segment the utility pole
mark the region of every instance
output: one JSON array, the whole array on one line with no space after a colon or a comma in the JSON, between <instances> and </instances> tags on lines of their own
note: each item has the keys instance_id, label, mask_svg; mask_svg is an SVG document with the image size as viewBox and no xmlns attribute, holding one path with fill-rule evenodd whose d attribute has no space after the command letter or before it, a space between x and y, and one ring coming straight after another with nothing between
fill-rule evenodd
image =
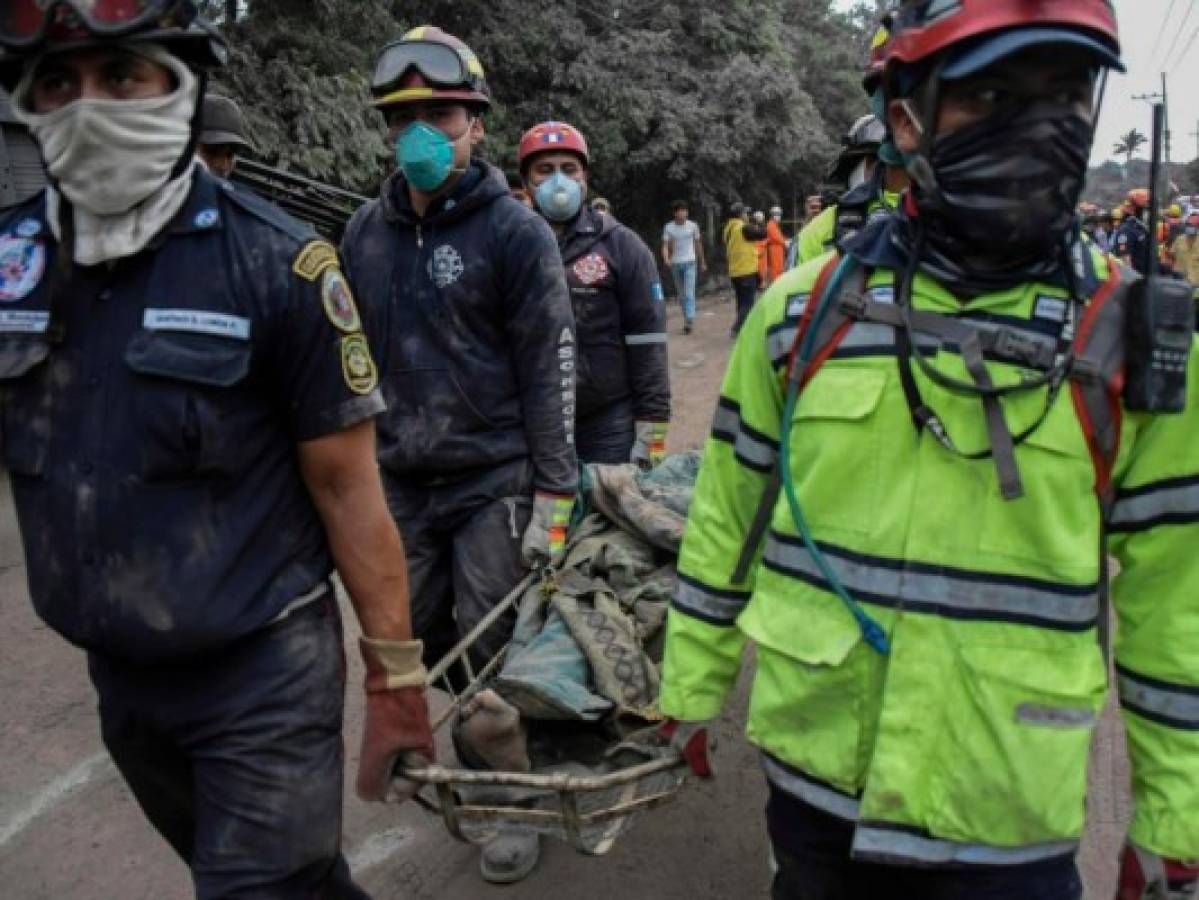
<instances>
[{"instance_id":1,"label":"utility pole","mask_svg":"<svg viewBox=\"0 0 1199 900\"><path fill-rule=\"evenodd\" d=\"M1199 159L1199 121L1197 121L1195 131L1191 132L1189 135L1196 138L1196 159Z\"/></svg>"},{"instance_id":2,"label":"utility pole","mask_svg":"<svg viewBox=\"0 0 1199 900\"><path fill-rule=\"evenodd\" d=\"M1165 94L1166 86L1165 74L1163 71L1162 76L1162 91L1148 94L1133 95L1131 99L1138 100L1143 100L1148 102L1154 107L1161 105L1164 113L1166 96ZM1168 162L1169 133L1167 129L1165 134L1166 158ZM1169 177L1167 176L1166 182L1168 191ZM1167 162L1165 169L1168 172L1169 167ZM1159 189L1158 196L1162 195ZM1154 115L1155 119L1157 115L1155 111Z\"/></svg>"},{"instance_id":3,"label":"utility pole","mask_svg":"<svg viewBox=\"0 0 1199 900\"><path fill-rule=\"evenodd\" d=\"M1170 160L1171 135L1170 126L1166 71L1162 71L1161 76L1161 99L1163 111L1164 141L1164 153L1166 180L1167 186L1171 183Z\"/></svg>"}]
</instances>

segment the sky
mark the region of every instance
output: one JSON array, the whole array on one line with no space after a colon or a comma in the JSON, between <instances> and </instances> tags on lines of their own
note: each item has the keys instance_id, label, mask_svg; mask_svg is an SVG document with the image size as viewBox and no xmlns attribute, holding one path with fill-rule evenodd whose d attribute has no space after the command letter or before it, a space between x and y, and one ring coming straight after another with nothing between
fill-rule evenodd
<instances>
[{"instance_id":1,"label":"sky","mask_svg":"<svg viewBox=\"0 0 1199 900\"><path fill-rule=\"evenodd\" d=\"M1152 130L1151 105L1145 101L1133 99L1133 95L1159 92L1161 88L1161 71L1167 72L1168 115L1171 138L1171 160L1184 163L1199 156L1199 140L1194 133L1199 129L1199 45L1199 7L1199 0L1115 0L1126 74L1111 73L1109 79L1092 154L1092 165L1114 157L1112 149L1119 136L1135 126L1148 137ZM855 5L854 0L835 0L835 6L848 9ZM1148 158L1149 148L1147 143L1138 155Z\"/></svg>"}]
</instances>

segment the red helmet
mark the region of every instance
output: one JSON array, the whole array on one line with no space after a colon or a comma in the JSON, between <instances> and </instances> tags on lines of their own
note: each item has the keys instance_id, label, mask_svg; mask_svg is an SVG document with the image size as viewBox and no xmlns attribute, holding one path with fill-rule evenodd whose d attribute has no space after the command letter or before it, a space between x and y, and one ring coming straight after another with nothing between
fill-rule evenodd
<instances>
[{"instance_id":1,"label":"red helmet","mask_svg":"<svg viewBox=\"0 0 1199 900\"><path fill-rule=\"evenodd\" d=\"M585 165L589 165L589 152L585 138L575 127L563 122L550 121L535 125L526 131L520 141L518 149L518 167L523 176L530 158L539 153L548 152L572 152L578 155Z\"/></svg>"},{"instance_id":2,"label":"red helmet","mask_svg":"<svg viewBox=\"0 0 1199 900\"><path fill-rule=\"evenodd\" d=\"M419 26L408 31L402 38L387 45L377 57L371 83L372 106L381 107L434 100L453 100L489 108L490 98L483 67L474 52L460 39L434 26Z\"/></svg>"},{"instance_id":3,"label":"red helmet","mask_svg":"<svg viewBox=\"0 0 1199 900\"><path fill-rule=\"evenodd\" d=\"M930 60L951 49L959 52L950 57L942 71L942 78L953 79L970 75L1013 53L1031 46L1050 44L1072 44L1083 48L1095 55L1103 66L1122 70L1117 24L1111 0L905 0L895 14L893 35L887 49L887 65L911 65Z\"/></svg>"},{"instance_id":4,"label":"red helmet","mask_svg":"<svg viewBox=\"0 0 1199 900\"><path fill-rule=\"evenodd\" d=\"M1 0L0 5L0 84L11 90L19 79L24 64L42 55L129 41L161 43L193 68L206 69L223 65L227 57L227 45L215 28L200 16L196 3L191 0Z\"/></svg>"}]
</instances>

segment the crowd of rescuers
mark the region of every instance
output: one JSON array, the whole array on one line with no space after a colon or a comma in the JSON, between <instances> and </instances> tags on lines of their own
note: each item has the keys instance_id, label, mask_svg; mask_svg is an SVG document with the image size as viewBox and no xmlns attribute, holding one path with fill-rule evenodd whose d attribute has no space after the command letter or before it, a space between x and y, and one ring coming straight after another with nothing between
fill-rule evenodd
<instances>
[{"instance_id":1,"label":"crowd of rescuers","mask_svg":"<svg viewBox=\"0 0 1199 900\"><path fill-rule=\"evenodd\" d=\"M366 702L355 788L363 800L409 799L418 787L397 772L436 759L425 691L428 670L527 576L561 564L583 463L660 464L672 415L663 296L655 253L588 190L593 155L581 130L561 120L535 123L520 137L515 180L476 156L492 101L482 62L463 41L434 26L416 27L380 49L369 85L395 151L396 169L347 225L340 249L226 177L251 142L236 104L205 92L228 47L191 0L9 0L0 14L0 81L41 151L51 186L0 216L0 456L11 480L34 608L47 625L86 652L105 746L147 818L190 869L197 897L364 898L341 851L345 655L335 569L357 620ZM1199 889L1199 665L1195 603L1199 410L1189 320L1181 350L1172 318L1147 329L1124 328L1148 302L1137 274L1078 237L1076 216L1104 72L1122 68L1116 20L1106 0L910 0L883 19L863 82L872 112L851 128L841 160L850 190L831 203L806 202L811 258L792 267L769 245L758 300L739 304L735 343L689 514L666 631L658 733L699 777L712 777L710 730L735 685L747 640L758 646L747 735L763 751L775 897L1077 898L1087 759L1113 653L1133 769L1134 816L1120 860L1119 900L1194 897ZM519 882L537 865L537 833L504 826L480 850L480 874L493 883ZM661 247L685 294L702 249L680 203ZM746 279L782 210L758 222L742 208L725 230ZM509 639L513 617L500 619L471 646L476 671ZM1111 599L1121 632L1109 649L1105 533L1122 568Z\"/></svg>"}]
</instances>

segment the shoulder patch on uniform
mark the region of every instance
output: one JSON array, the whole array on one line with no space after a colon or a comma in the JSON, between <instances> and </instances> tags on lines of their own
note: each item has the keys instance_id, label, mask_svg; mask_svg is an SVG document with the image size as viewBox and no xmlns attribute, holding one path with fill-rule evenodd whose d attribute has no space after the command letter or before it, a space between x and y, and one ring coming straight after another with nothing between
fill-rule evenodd
<instances>
[{"instance_id":1,"label":"shoulder patch on uniform","mask_svg":"<svg viewBox=\"0 0 1199 900\"><path fill-rule=\"evenodd\" d=\"M377 370L364 335L360 333L341 337L341 356L343 376L347 385L354 393L362 395L368 394L375 389L378 383Z\"/></svg>"},{"instance_id":2,"label":"shoulder patch on uniform","mask_svg":"<svg viewBox=\"0 0 1199 900\"><path fill-rule=\"evenodd\" d=\"M0 236L0 302L14 302L23 299L31 293L41 281L46 267L46 250L41 242L32 238Z\"/></svg>"},{"instance_id":3,"label":"shoulder patch on uniform","mask_svg":"<svg viewBox=\"0 0 1199 900\"><path fill-rule=\"evenodd\" d=\"M318 238L312 228L300 222L273 204L246 188L238 187L226 181L220 194L240 209L260 220L269 224L290 237L306 244Z\"/></svg>"},{"instance_id":4,"label":"shoulder patch on uniform","mask_svg":"<svg viewBox=\"0 0 1199 900\"><path fill-rule=\"evenodd\" d=\"M324 272L321 285L321 299L323 308L328 319L338 329L347 333L362 332L362 323L350 288L342 272L337 267L327 267Z\"/></svg>"},{"instance_id":5,"label":"shoulder patch on uniform","mask_svg":"<svg viewBox=\"0 0 1199 900\"><path fill-rule=\"evenodd\" d=\"M293 264L293 271L302 278L311 281L316 281L329 267L338 265L338 258L336 250L329 242L322 240L314 240L307 243L298 254Z\"/></svg>"}]
</instances>

